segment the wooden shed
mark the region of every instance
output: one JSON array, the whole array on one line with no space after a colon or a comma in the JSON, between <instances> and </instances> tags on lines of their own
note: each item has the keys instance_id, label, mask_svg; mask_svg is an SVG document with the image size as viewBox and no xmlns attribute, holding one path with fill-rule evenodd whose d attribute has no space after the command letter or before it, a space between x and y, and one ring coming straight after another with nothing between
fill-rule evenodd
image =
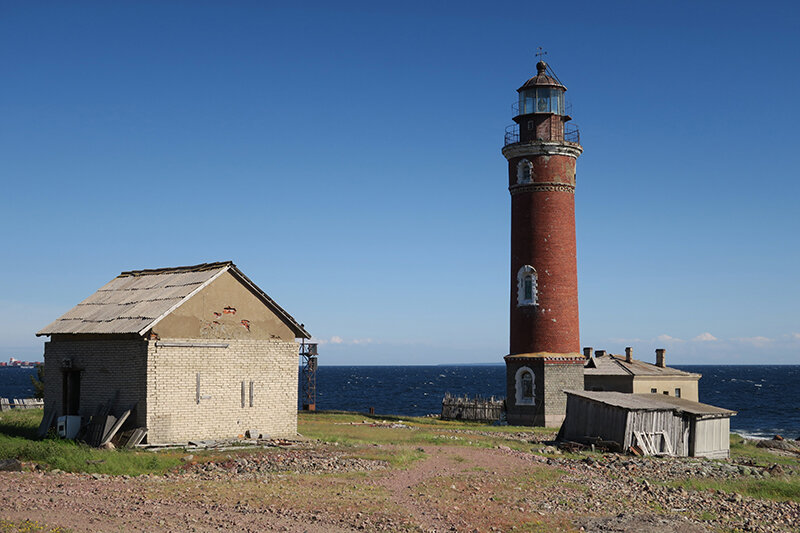
<instances>
[{"instance_id":1,"label":"wooden shed","mask_svg":"<svg viewBox=\"0 0 800 533\"><path fill-rule=\"evenodd\" d=\"M682 456L698 456L712 458L725 458L729 456L729 445L730 417L737 414L733 411L672 396L653 394L639 394L567 390L567 414L560 434L563 439L581 442L587 442L597 438L615 442L625 451L634 445L647 454L660 454Z\"/></svg>"}]
</instances>

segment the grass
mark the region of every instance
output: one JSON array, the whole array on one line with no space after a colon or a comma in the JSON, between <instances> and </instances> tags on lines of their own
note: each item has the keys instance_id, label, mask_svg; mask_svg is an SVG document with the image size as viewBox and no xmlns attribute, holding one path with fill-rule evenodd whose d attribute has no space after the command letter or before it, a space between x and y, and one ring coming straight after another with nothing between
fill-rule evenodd
<instances>
[{"instance_id":1,"label":"grass","mask_svg":"<svg viewBox=\"0 0 800 533\"><path fill-rule=\"evenodd\" d=\"M369 444L402 445L445 445L470 446L492 448L502 444L516 450L531 451L531 444L507 437L511 433L525 432L537 435L546 435L554 433L554 429L511 426L493 426L482 423L474 423L459 421L444 421L436 419L420 417L396 417L337 412L300 412L298 419L298 431L306 437L330 443L346 445ZM376 427L370 424L380 424L385 423L402 423L409 428Z\"/></svg>"},{"instance_id":2,"label":"grass","mask_svg":"<svg viewBox=\"0 0 800 533\"><path fill-rule=\"evenodd\" d=\"M36 521L27 520L17 521L11 521L3 519L0 519L0 533L22 533L35 532L58 533L68 533L70 530L59 527L53 527L47 526Z\"/></svg>"},{"instance_id":3,"label":"grass","mask_svg":"<svg viewBox=\"0 0 800 533\"><path fill-rule=\"evenodd\" d=\"M672 482L673 486L699 491L720 491L734 493L758 499L780 501L791 501L800 503L800 481L795 476L786 478L757 479L746 477L722 480L717 480L705 478L699 479L689 479Z\"/></svg>"},{"instance_id":4,"label":"grass","mask_svg":"<svg viewBox=\"0 0 800 533\"><path fill-rule=\"evenodd\" d=\"M52 435L40 440L35 436L43 413L41 409L32 410L13 410L0 413L0 459L16 458L22 461L33 462L46 469L58 469L69 472L82 472L121 475L137 475L151 473L163 473L180 464L180 453L155 453L129 450L102 450L69 440L61 439Z\"/></svg>"},{"instance_id":5,"label":"grass","mask_svg":"<svg viewBox=\"0 0 800 533\"><path fill-rule=\"evenodd\" d=\"M756 445L737 434L731 434L730 441L730 447L731 459L738 461L751 461L760 466L769 466L773 464L794 465L798 463L800 456L781 455L771 452L765 448L758 448Z\"/></svg>"}]
</instances>

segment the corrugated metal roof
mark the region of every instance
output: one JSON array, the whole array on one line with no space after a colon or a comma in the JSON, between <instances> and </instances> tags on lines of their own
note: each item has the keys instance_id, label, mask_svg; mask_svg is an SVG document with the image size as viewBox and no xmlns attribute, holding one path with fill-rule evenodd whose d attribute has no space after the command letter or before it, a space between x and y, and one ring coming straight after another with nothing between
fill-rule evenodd
<instances>
[{"instance_id":1,"label":"corrugated metal roof","mask_svg":"<svg viewBox=\"0 0 800 533\"><path fill-rule=\"evenodd\" d=\"M646 376L693 376L697 375L674 368L670 367L660 367L654 364L634 359L633 358L629 364L624 357L620 355L607 354L602 356L592 358L585 368L585 373L591 375L623 375Z\"/></svg>"},{"instance_id":2,"label":"corrugated metal roof","mask_svg":"<svg viewBox=\"0 0 800 533\"><path fill-rule=\"evenodd\" d=\"M244 275L232 262L207 263L193 266L123 272L55 321L38 332L37 336L59 334L143 334L192 295L227 270L254 292L264 303L285 320L297 337L310 338L310 334L273 300Z\"/></svg>"},{"instance_id":3,"label":"corrugated metal roof","mask_svg":"<svg viewBox=\"0 0 800 533\"><path fill-rule=\"evenodd\" d=\"M568 394L585 398L608 405L631 410L645 410L649 411L656 410L671 410L699 415L736 415L735 411L725 409L681 398L660 394L638 394L604 391L564 390Z\"/></svg>"}]
</instances>

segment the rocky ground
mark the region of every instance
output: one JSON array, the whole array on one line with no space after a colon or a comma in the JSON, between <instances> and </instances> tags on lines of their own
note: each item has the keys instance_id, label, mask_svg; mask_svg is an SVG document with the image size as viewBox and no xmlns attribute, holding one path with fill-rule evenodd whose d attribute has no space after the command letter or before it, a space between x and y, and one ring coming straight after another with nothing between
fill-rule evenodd
<instances>
[{"instance_id":1,"label":"rocky ground","mask_svg":"<svg viewBox=\"0 0 800 533\"><path fill-rule=\"evenodd\" d=\"M542 446L539 454L503 446L492 448L438 444L405 448L396 444L346 447L309 443L288 447L225 453L210 457L186 455L183 466L163 476L150 475L134 477L40 471L27 464L24 472L0 472L0 518L15 521L29 519L78 531L293 531L324 532L353 531L583 531L606 532L800 531L800 504L754 499L733 492L685 489L672 484L683 479L736 480L760 480L798 476L797 468L791 465L766 468L720 461L631 457L614 454L565 455L555 448ZM416 453L407 463L393 465L391 458ZM510 440L523 439L524 435L510 435Z\"/></svg>"}]
</instances>

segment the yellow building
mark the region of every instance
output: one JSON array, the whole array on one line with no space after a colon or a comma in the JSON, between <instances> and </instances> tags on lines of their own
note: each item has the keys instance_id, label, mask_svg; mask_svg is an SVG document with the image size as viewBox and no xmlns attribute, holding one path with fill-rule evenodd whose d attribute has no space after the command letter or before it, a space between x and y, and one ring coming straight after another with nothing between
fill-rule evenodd
<instances>
[{"instance_id":1,"label":"yellow building","mask_svg":"<svg viewBox=\"0 0 800 533\"><path fill-rule=\"evenodd\" d=\"M656 349L656 364L632 359L632 348L626 348L626 356L608 354L600 350L592 354L592 348L584 348L584 354L587 359L584 369L584 389L588 391L613 391L629 393L654 393L672 396L698 402L698 384L701 374L687 372L666 366L664 361L665 349Z\"/></svg>"}]
</instances>

